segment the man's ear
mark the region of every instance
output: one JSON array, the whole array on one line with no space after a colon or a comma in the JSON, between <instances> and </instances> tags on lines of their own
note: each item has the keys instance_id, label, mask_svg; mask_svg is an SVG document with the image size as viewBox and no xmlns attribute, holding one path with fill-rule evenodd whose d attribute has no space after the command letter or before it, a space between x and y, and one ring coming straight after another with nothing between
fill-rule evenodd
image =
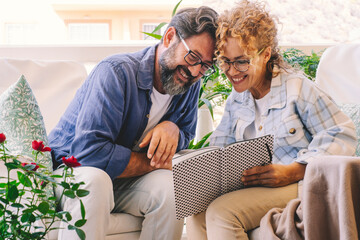
<instances>
[{"instance_id":1,"label":"man's ear","mask_svg":"<svg viewBox=\"0 0 360 240\"><path fill-rule=\"evenodd\" d=\"M171 42L176 41L176 29L173 27L169 27L165 33L163 37L163 44L167 49L171 43Z\"/></svg>"}]
</instances>

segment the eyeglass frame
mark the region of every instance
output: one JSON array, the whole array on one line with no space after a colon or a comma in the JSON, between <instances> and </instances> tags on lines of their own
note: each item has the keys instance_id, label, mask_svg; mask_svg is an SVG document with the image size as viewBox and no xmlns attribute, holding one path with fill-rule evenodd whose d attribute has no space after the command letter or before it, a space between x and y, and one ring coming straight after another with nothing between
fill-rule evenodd
<instances>
[{"instance_id":1,"label":"eyeglass frame","mask_svg":"<svg viewBox=\"0 0 360 240\"><path fill-rule=\"evenodd\" d=\"M188 52L187 53L184 57L185 62L191 66L196 66L200 64L201 64L201 67L199 73L203 76L209 76L215 73L216 72L215 68L213 64L209 65L208 64L203 62L200 56L190 49L188 45L186 43L182 36L177 32L178 35L181 41L185 47ZM189 63L186 59L189 54L191 54L195 55L198 59L200 61L198 61L193 64ZM203 66L208 66L208 69L204 72L206 72L210 70L212 71L208 74L202 73L201 70Z\"/></svg>"},{"instance_id":2,"label":"eyeglass frame","mask_svg":"<svg viewBox=\"0 0 360 240\"><path fill-rule=\"evenodd\" d=\"M231 61L221 60L224 62L228 64L228 68L225 70L224 70L219 66L222 64L218 64L219 67L225 72L229 71L231 66L232 65L236 70L240 72L244 72L248 71L249 68L251 64L250 65L251 61L249 60L237 60ZM246 70L239 70L234 63L239 62L241 62L242 61L247 63L247 67ZM260 55L265 49L265 47L262 48L262 49L257 52L257 55Z\"/></svg>"}]
</instances>

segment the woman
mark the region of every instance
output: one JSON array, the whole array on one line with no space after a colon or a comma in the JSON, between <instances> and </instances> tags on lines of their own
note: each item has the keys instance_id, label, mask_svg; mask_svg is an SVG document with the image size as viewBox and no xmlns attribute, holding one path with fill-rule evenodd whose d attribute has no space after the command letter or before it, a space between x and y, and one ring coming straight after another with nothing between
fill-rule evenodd
<instances>
[{"instance_id":1,"label":"woman","mask_svg":"<svg viewBox=\"0 0 360 240\"><path fill-rule=\"evenodd\" d=\"M279 53L275 21L260 3L246 1L242 1L231 10L225 12L219 17L217 35L217 59L219 66L232 84L233 90L226 103L224 115L218 127L214 132L210 141L211 145L223 146L230 143L270 134L274 135L274 149L273 164L266 166L260 166L244 171L242 180L247 188L225 194L212 202L206 212L190 217L187 222L188 239L248 239L247 232L259 226L260 220L271 208L278 207L283 208L292 199L298 197L298 182L303 179L307 162L316 161L316 156L326 154L353 155L355 151L356 138L354 125L348 117L340 111L331 99L300 73L294 71L287 67Z\"/></svg>"}]
</instances>

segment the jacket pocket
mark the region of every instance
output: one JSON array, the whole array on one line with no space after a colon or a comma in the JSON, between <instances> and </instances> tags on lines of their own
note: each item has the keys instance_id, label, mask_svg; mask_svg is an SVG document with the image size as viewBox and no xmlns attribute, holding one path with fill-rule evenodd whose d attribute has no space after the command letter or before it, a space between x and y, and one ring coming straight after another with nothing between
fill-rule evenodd
<instances>
[{"instance_id":1,"label":"jacket pocket","mask_svg":"<svg viewBox=\"0 0 360 240\"><path fill-rule=\"evenodd\" d=\"M307 147L309 143L305 137L304 126L300 120L295 114L284 119L283 120L279 126L277 133L277 138L276 138L279 146L289 146L299 148L307 148Z\"/></svg>"}]
</instances>

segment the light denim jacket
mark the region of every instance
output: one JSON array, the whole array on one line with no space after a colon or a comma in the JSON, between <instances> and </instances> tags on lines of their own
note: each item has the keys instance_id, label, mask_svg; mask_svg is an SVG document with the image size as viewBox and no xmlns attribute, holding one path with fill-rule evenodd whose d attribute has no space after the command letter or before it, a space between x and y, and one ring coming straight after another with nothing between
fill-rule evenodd
<instances>
[{"instance_id":1,"label":"light denim jacket","mask_svg":"<svg viewBox=\"0 0 360 240\"><path fill-rule=\"evenodd\" d=\"M278 77L272 79L270 94L270 99L267 104L268 111L264 114L263 131L264 135L274 135L274 150L273 163L289 164L295 161L305 164L309 163L315 156L321 154L344 155L353 155L355 152L356 140L355 127L352 121L342 112L338 108L331 98L322 91L311 81L302 75L293 73L281 73ZM254 99L249 91L245 91L241 93L233 91L227 100L223 117L219 125L211 136L210 145L224 146L234 142L244 140L244 131L255 119L255 106Z\"/></svg>"}]
</instances>

